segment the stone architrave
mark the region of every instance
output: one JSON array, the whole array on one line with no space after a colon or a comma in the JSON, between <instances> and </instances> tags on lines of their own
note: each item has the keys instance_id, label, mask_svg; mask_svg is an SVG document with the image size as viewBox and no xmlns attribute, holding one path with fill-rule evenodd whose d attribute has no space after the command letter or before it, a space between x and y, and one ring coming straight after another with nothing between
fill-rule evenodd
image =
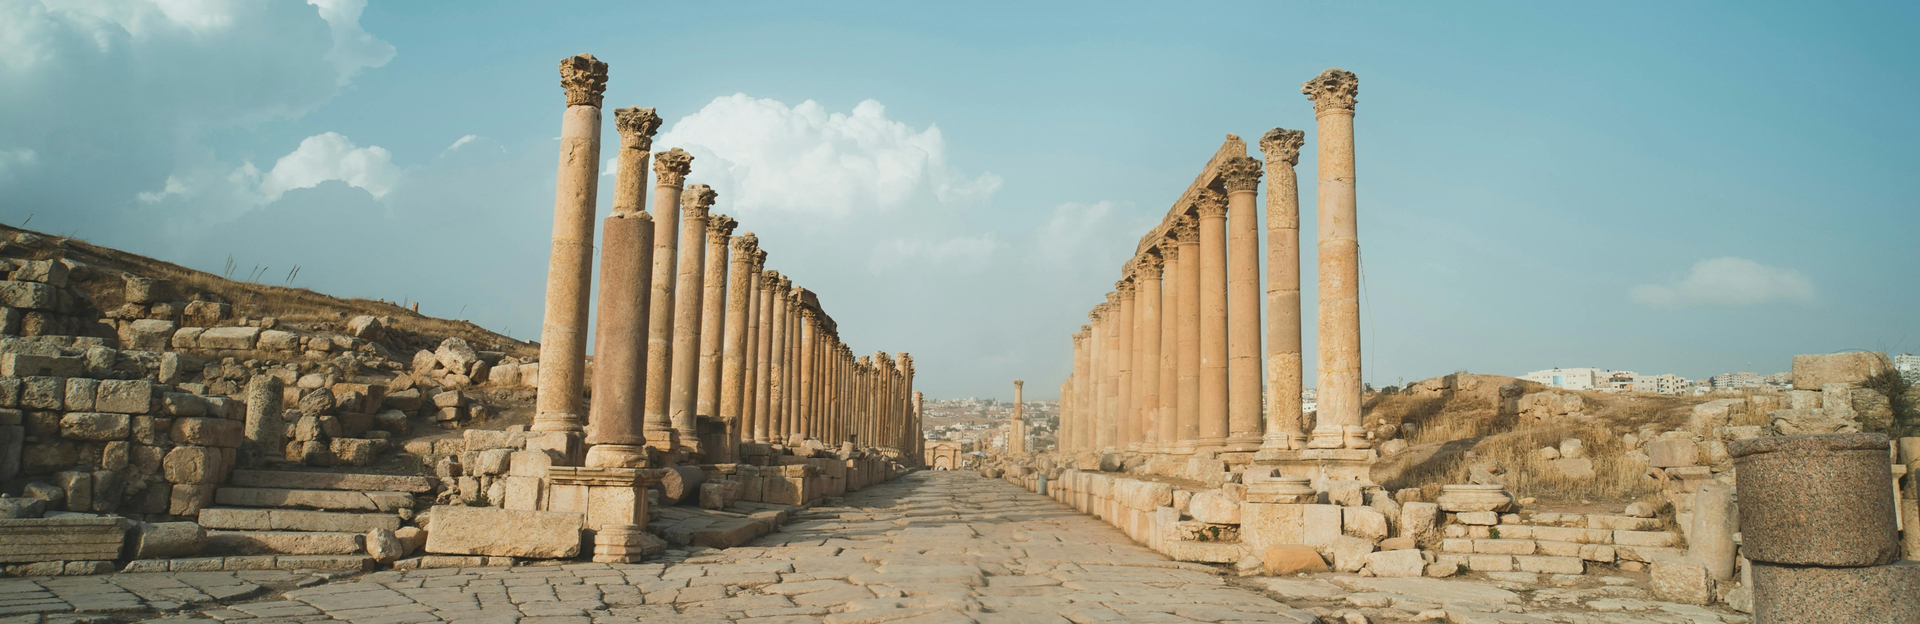
<instances>
[{"instance_id":1,"label":"stone architrave","mask_svg":"<svg viewBox=\"0 0 1920 624\"><path fill-rule=\"evenodd\" d=\"M1162 316L1162 278L1163 260L1153 252L1141 256L1136 266L1136 299L1137 331L1136 346L1138 357L1135 365L1140 409L1141 450L1148 452L1163 452L1164 440L1160 437L1161 401L1161 342L1163 321Z\"/></svg>"},{"instance_id":2,"label":"stone architrave","mask_svg":"<svg viewBox=\"0 0 1920 624\"><path fill-rule=\"evenodd\" d=\"M1262 419L1261 329L1260 318L1263 299L1259 281L1259 232L1255 205L1261 171L1261 161L1247 157L1237 157L1226 160L1220 173L1227 190L1227 253L1228 429L1227 449L1231 451L1251 451L1259 448L1264 433Z\"/></svg>"},{"instance_id":3,"label":"stone architrave","mask_svg":"<svg viewBox=\"0 0 1920 624\"><path fill-rule=\"evenodd\" d=\"M698 416L717 419L720 388L721 384L722 354L728 298L729 239L738 222L724 214L709 217L706 235L705 267L702 280L704 291L702 300L700 342L693 413Z\"/></svg>"},{"instance_id":4,"label":"stone architrave","mask_svg":"<svg viewBox=\"0 0 1920 624\"><path fill-rule=\"evenodd\" d=\"M575 433L583 430L584 414L582 407L594 221L599 170L602 99L607 79L607 64L585 54L566 58L560 64L561 84L567 95L567 107L562 124L552 237L541 339L540 373L532 431Z\"/></svg>"},{"instance_id":5,"label":"stone architrave","mask_svg":"<svg viewBox=\"0 0 1920 624\"><path fill-rule=\"evenodd\" d=\"M596 318L593 387L585 441L588 446L585 463L594 467L647 468L644 428L644 403L647 306L651 293L651 271L653 255L653 223L645 211L644 196L652 137L661 122L653 108L616 109L616 126L622 141L617 157L612 214L603 221L600 293Z\"/></svg>"},{"instance_id":6,"label":"stone architrave","mask_svg":"<svg viewBox=\"0 0 1920 624\"><path fill-rule=\"evenodd\" d=\"M1314 104L1317 123L1318 176L1317 181L1318 255L1318 348L1319 360L1316 423L1308 444L1310 448L1369 448L1361 422L1362 381L1359 312L1359 250L1357 226L1353 119L1357 95L1357 76L1344 70L1330 69L1304 84L1302 91Z\"/></svg>"},{"instance_id":7,"label":"stone architrave","mask_svg":"<svg viewBox=\"0 0 1920 624\"><path fill-rule=\"evenodd\" d=\"M653 165L656 178L654 190L654 254L651 268L644 415L645 436L649 447L663 453L677 451L677 436L669 415L676 271L679 241L680 209L685 179L693 157L678 147L656 154Z\"/></svg>"},{"instance_id":8,"label":"stone architrave","mask_svg":"<svg viewBox=\"0 0 1920 624\"><path fill-rule=\"evenodd\" d=\"M1179 439L1179 410L1180 382L1178 365L1180 328L1179 303L1179 277L1178 246L1173 238L1163 238L1156 244L1162 258L1160 312L1158 373L1159 397L1156 419L1158 446L1153 452L1164 453L1172 452Z\"/></svg>"},{"instance_id":9,"label":"stone architrave","mask_svg":"<svg viewBox=\"0 0 1920 624\"><path fill-rule=\"evenodd\" d=\"M1014 403L1012 416L1010 422L1007 444L1008 452L1014 454L1023 454L1027 452L1025 446L1023 388L1024 380L1014 380Z\"/></svg>"},{"instance_id":10,"label":"stone architrave","mask_svg":"<svg viewBox=\"0 0 1920 624\"><path fill-rule=\"evenodd\" d=\"M1266 409L1267 425L1262 443L1263 451L1304 450L1306 442L1302 399L1304 376L1302 350L1298 190L1295 168L1304 139L1303 131L1277 128L1269 131L1260 141L1267 171L1267 232L1268 250L1266 375L1267 379Z\"/></svg>"},{"instance_id":11,"label":"stone architrave","mask_svg":"<svg viewBox=\"0 0 1920 624\"><path fill-rule=\"evenodd\" d=\"M1195 202L1199 240L1199 346L1200 350L1198 428L1197 447L1217 448L1225 445L1228 434L1229 381L1227 371L1228 342L1227 329L1227 282L1226 199L1212 189L1203 189Z\"/></svg>"},{"instance_id":12,"label":"stone architrave","mask_svg":"<svg viewBox=\"0 0 1920 624\"><path fill-rule=\"evenodd\" d=\"M1138 451L1138 414L1134 401L1134 375L1133 371L1136 331L1135 288L1129 277L1115 285L1119 300L1119 318L1115 328L1116 334L1117 398L1115 448L1131 451Z\"/></svg>"},{"instance_id":13,"label":"stone architrave","mask_svg":"<svg viewBox=\"0 0 1920 624\"><path fill-rule=\"evenodd\" d=\"M773 333L775 309L774 299L779 277L777 271L763 270L760 274L757 292L758 308L754 391L754 426L753 439L755 443L765 444L771 441L772 429L772 379L774 343Z\"/></svg>"},{"instance_id":14,"label":"stone architrave","mask_svg":"<svg viewBox=\"0 0 1920 624\"><path fill-rule=\"evenodd\" d=\"M682 255L678 263L674 314L670 388L668 405L670 421L682 448L697 454L701 451L694 408L696 401L702 306L704 295L705 258L709 211L717 195L709 186L697 184L689 186L682 200L683 220L680 235L679 250Z\"/></svg>"},{"instance_id":15,"label":"stone architrave","mask_svg":"<svg viewBox=\"0 0 1920 624\"><path fill-rule=\"evenodd\" d=\"M750 424L747 419L749 357L748 352L754 284L753 256L757 249L757 238L751 231L730 240L730 266L727 275L727 290L723 337L723 349L718 396L717 415L728 427L728 448L723 459L730 462L738 460L737 445L742 439L751 439Z\"/></svg>"},{"instance_id":16,"label":"stone architrave","mask_svg":"<svg viewBox=\"0 0 1920 624\"><path fill-rule=\"evenodd\" d=\"M1177 369L1178 373L1177 420L1178 428L1173 453L1191 454L1195 452L1200 434L1201 377L1201 334L1200 330L1201 264L1198 225L1191 217L1184 217L1174 226L1178 249L1177 317L1179 327Z\"/></svg>"}]
</instances>

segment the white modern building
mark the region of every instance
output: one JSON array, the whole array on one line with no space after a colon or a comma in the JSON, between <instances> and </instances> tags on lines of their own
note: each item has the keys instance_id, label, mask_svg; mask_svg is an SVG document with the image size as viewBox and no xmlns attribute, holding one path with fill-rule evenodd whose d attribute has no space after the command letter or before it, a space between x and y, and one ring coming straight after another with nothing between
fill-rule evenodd
<instances>
[{"instance_id":1,"label":"white modern building","mask_svg":"<svg viewBox=\"0 0 1920 624\"><path fill-rule=\"evenodd\" d=\"M1712 390L1717 391L1752 389L1763 386L1763 379L1760 375L1750 372L1731 372L1713 376L1710 380L1710 386Z\"/></svg>"},{"instance_id":2,"label":"white modern building","mask_svg":"<svg viewBox=\"0 0 1920 624\"><path fill-rule=\"evenodd\" d=\"M1904 354L1894 357L1895 368L1909 384L1920 384L1920 355Z\"/></svg>"},{"instance_id":3,"label":"white modern building","mask_svg":"<svg viewBox=\"0 0 1920 624\"><path fill-rule=\"evenodd\" d=\"M1595 368L1555 368L1546 370L1532 372L1524 375L1522 379L1557 388L1573 390L1592 390L1604 388L1614 372Z\"/></svg>"},{"instance_id":4,"label":"white modern building","mask_svg":"<svg viewBox=\"0 0 1920 624\"><path fill-rule=\"evenodd\" d=\"M1664 374L1662 375L1641 375L1634 378L1632 390L1636 392L1665 394L1672 395L1682 393L1690 384L1689 380L1672 374Z\"/></svg>"}]
</instances>

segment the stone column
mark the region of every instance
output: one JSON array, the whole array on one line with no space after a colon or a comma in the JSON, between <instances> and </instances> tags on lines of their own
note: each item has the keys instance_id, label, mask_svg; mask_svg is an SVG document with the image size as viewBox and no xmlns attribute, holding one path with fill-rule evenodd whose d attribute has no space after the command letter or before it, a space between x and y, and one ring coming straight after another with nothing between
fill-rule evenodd
<instances>
[{"instance_id":1,"label":"stone column","mask_svg":"<svg viewBox=\"0 0 1920 624\"><path fill-rule=\"evenodd\" d=\"M777 272L764 270L759 273L756 291L756 326L754 378L753 391L754 426L753 437L754 442L764 444L770 442L771 414L771 376L773 344L772 333L774 309L773 296L778 276Z\"/></svg>"},{"instance_id":2,"label":"stone column","mask_svg":"<svg viewBox=\"0 0 1920 624\"><path fill-rule=\"evenodd\" d=\"M673 317L681 203L685 178L690 171L691 156L678 147L655 155L654 166L656 181L654 191L654 229L647 352L646 393L644 406L645 434L648 446L662 453L677 451L678 439L669 416L673 335Z\"/></svg>"},{"instance_id":3,"label":"stone column","mask_svg":"<svg viewBox=\"0 0 1920 624\"><path fill-rule=\"evenodd\" d=\"M1234 157L1222 166L1222 177L1227 190L1227 254L1228 430L1227 451L1253 451L1259 448L1263 436L1260 322L1262 298L1259 282L1259 229L1255 208L1261 162L1250 157Z\"/></svg>"},{"instance_id":4,"label":"stone column","mask_svg":"<svg viewBox=\"0 0 1920 624\"><path fill-rule=\"evenodd\" d=\"M1161 396L1160 387L1162 316L1162 259L1152 251L1139 257L1135 275L1137 285L1136 296L1137 333L1136 344L1137 357L1135 366L1140 409L1141 450L1148 452L1163 452L1164 442L1160 436L1159 428Z\"/></svg>"},{"instance_id":5,"label":"stone column","mask_svg":"<svg viewBox=\"0 0 1920 624\"><path fill-rule=\"evenodd\" d=\"M1133 371L1136 331L1135 288L1130 278L1115 284L1119 299L1119 318L1115 326L1116 336L1117 402L1115 447L1129 451L1138 451L1139 431L1138 413L1134 401L1134 375Z\"/></svg>"},{"instance_id":6,"label":"stone column","mask_svg":"<svg viewBox=\"0 0 1920 624\"><path fill-rule=\"evenodd\" d=\"M766 252L757 248L756 239L745 277L749 286L750 295L747 301L746 343L744 349L744 375L741 412L743 420L741 442L763 442L764 425L759 416L759 407L763 402L758 394L763 376L760 372L762 359L761 352L764 300L762 284L764 263Z\"/></svg>"},{"instance_id":7,"label":"stone column","mask_svg":"<svg viewBox=\"0 0 1920 624\"><path fill-rule=\"evenodd\" d=\"M1055 432L1055 445L1053 451L1062 452L1069 450L1067 439L1068 416L1076 407L1072 390L1073 382L1071 374L1068 379L1062 382L1059 387L1058 418Z\"/></svg>"},{"instance_id":8,"label":"stone column","mask_svg":"<svg viewBox=\"0 0 1920 624\"><path fill-rule=\"evenodd\" d=\"M1177 371L1178 377L1176 454L1191 454L1195 451L1200 434L1200 359L1200 322L1201 274L1198 226L1190 216L1182 218L1174 227L1178 248L1178 321L1179 325Z\"/></svg>"},{"instance_id":9,"label":"stone column","mask_svg":"<svg viewBox=\"0 0 1920 624\"><path fill-rule=\"evenodd\" d=\"M913 411L915 430L912 453L915 458L915 465L922 467L926 466L924 454L925 447L923 406L924 398L923 393L919 391L913 391Z\"/></svg>"},{"instance_id":10,"label":"stone column","mask_svg":"<svg viewBox=\"0 0 1920 624\"><path fill-rule=\"evenodd\" d=\"M1087 415L1089 404L1088 381L1091 373L1089 368L1090 360L1089 338L1091 333L1091 325L1082 325L1080 331L1072 336L1073 350L1073 372L1070 378L1073 384L1074 406L1070 418L1063 418L1063 430L1070 421L1071 429L1063 432L1066 437L1062 446L1062 450L1079 451L1085 449Z\"/></svg>"},{"instance_id":11,"label":"stone column","mask_svg":"<svg viewBox=\"0 0 1920 624\"><path fill-rule=\"evenodd\" d=\"M720 388L726 316L730 302L728 296L729 239L738 222L724 215L715 215L709 219L706 237L705 268L702 280L704 291L702 299L700 341L694 415L717 419Z\"/></svg>"},{"instance_id":12,"label":"stone column","mask_svg":"<svg viewBox=\"0 0 1920 624\"><path fill-rule=\"evenodd\" d=\"M1304 450L1306 446L1302 397L1304 378L1302 351L1298 190L1295 169L1304 140L1302 131L1274 128L1261 139L1260 148L1266 157L1267 183L1267 204L1266 211L1268 255L1267 301L1266 410L1267 424L1262 443L1262 451Z\"/></svg>"},{"instance_id":13,"label":"stone column","mask_svg":"<svg viewBox=\"0 0 1920 624\"><path fill-rule=\"evenodd\" d=\"M861 356L857 359L856 368L858 376L858 392L859 396L858 409L859 427L857 431L857 445L865 447L875 446L872 428L873 415L871 405L871 394L873 386L873 370L870 356Z\"/></svg>"},{"instance_id":14,"label":"stone column","mask_svg":"<svg viewBox=\"0 0 1920 624\"><path fill-rule=\"evenodd\" d=\"M1361 339L1359 321L1359 250L1357 228L1353 119L1357 93L1357 76L1344 70L1330 69L1303 85L1303 91L1314 104L1317 122L1319 283L1317 417L1309 444L1311 448L1369 448L1361 422L1362 382Z\"/></svg>"},{"instance_id":15,"label":"stone column","mask_svg":"<svg viewBox=\"0 0 1920 624\"><path fill-rule=\"evenodd\" d=\"M708 185L690 185L682 199L683 222L679 246L682 256L678 264L675 302L669 404L670 421L677 434L681 447L695 454L702 452L694 410L697 392L702 304L703 300L708 213L717 195Z\"/></svg>"},{"instance_id":16,"label":"stone column","mask_svg":"<svg viewBox=\"0 0 1920 624\"><path fill-rule=\"evenodd\" d=\"M1157 243L1163 264L1160 304L1159 351L1158 365L1159 397L1156 420L1159 453L1170 453L1180 440L1179 413L1180 380L1178 363L1179 357L1179 340L1181 333L1179 306L1178 248L1175 239L1165 238Z\"/></svg>"},{"instance_id":17,"label":"stone column","mask_svg":"<svg viewBox=\"0 0 1920 624\"><path fill-rule=\"evenodd\" d=\"M769 388L769 424L768 439L770 443L786 444L784 429L786 425L785 396L787 389L785 382L786 370L789 300L787 295L790 281L777 273L768 271L775 278L769 293L771 300Z\"/></svg>"},{"instance_id":18,"label":"stone column","mask_svg":"<svg viewBox=\"0 0 1920 624\"><path fill-rule=\"evenodd\" d=\"M799 379L797 398L798 425L795 431L804 438L818 436L816 417L816 407L812 399L814 395L815 385L818 380L813 364L817 338L817 324L816 313L811 309L803 306L800 311L799 368L797 375Z\"/></svg>"},{"instance_id":19,"label":"stone column","mask_svg":"<svg viewBox=\"0 0 1920 624\"><path fill-rule=\"evenodd\" d=\"M550 256L541 339L540 372L533 432L581 432L583 427L582 393L585 359L594 221L598 180L602 98L607 78L607 65L584 53L560 62L561 84L567 94L567 108L563 117Z\"/></svg>"},{"instance_id":20,"label":"stone column","mask_svg":"<svg viewBox=\"0 0 1920 624\"><path fill-rule=\"evenodd\" d=\"M1008 453L1021 454L1026 453L1025 444L1023 404L1023 380L1014 380L1014 404L1012 417L1010 422L1008 444Z\"/></svg>"},{"instance_id":21,"label":"stone column","mask_svg":"<svg viewBox=\"0 0 1920 624\"><path fill-rule=\"evenodd\" d=\"M1199 336L1200 358L1199 380L1198 447L1220 447L1225 444L1228 432L1228 407L1229 385L1227 373L1228 340L1227 333L1227 292L1225 222L1226 205L1223 197L1209 189L1203 189L1196 203L1199 239Z\"/></svg>"},{"instance_id":22,"label":"stone column","mask_svg":"<svg viewBox=\"0 0 1920 624\"><path fill-rule=\"evenodd\" d=\"M1112 339L1108 327L1113 322L1110 317L1117 316L1110 292L1107 296L1110 302L1098 304L1092 317L1093 325L1093 380L1094 408L1090 431L1092 435L1090 449L1098 451L1112 446L1112 432L1108 427L1112 406L1110 390L1112 386Z\"/></svg>"},{"instance_id":23,"label":"stone column","mask_svg":"<svg viewBox=\"0 0 1920 624\"><path fill-rule=\"evenodd\" d=\"M749 424L745 416L748 358L746 353L750 328L749 308L752 304L753 254L757 249L757 238L751 231L730 240L730 266L727 273L727 290L723 337L724 344L718 394L717 415L728 427L728 446L722 461L738 462L737 443L743 439L750 439Z\"/></svg>"},{"instance_id":24,"label":"stone column","mask_svg":"<svg viewBox=\"0 0 1920 624\"><path fill-rule=\"evenodd\" d=\"M787 292L786 338L783 380L784 388L783 421L782 440L790 443L793 436L800 431L799 414L799 397L803 389L799 385L801 300L797 294L805 289L794 287Z\"/></svg>"},{"instance_id":25,"label":"stone column","mask_svg":"<svg viewBox=\"0 0 1920 624\"><path fill-rule=\"evenodd\" d=\"M652 219L644 210L644 193L651 140L661 121L651 108L616 109L616 126L622 141L616 159L615 195L611 215L603 221L600 291L596 319L592 394L585 441L588 446L584 464L591 467L647 468L644 428L644 405L647 304L650 297L653 235Z\"/></svg>"},{"instance_id":26,"label":"stone column","mask_svg":"<svg viewBox=\"0 0 1920 624\"><path fill-rule=\"evenodd\" d=\"M904 454L908 445L907 432L913 413L912 405L914 369L912 356L906 352L898 352L897 362L900 384L896 394L895 404L898 408L898 416L894 437L894 448L898 449Z\"/></svg>"}]
</instances>

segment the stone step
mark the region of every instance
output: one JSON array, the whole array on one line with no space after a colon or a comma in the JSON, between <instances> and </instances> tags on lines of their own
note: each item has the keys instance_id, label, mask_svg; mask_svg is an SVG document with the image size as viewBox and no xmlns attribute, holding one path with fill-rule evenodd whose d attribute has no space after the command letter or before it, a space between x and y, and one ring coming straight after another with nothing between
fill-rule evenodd
<instances>
[{"instance_id":1,"label":"stone step","mask_svg":"<svg viewBox=\"0 0 1920 624\"><path fill-rule=\"evenodd\" d=\"M420 493L431 492L436 482L429 477L345 473L251 470L233 470L229 484L238 487L321 490L376 491Z\"/></svg>"},{"instance_id":2,"label":"stone step","mask_svg":"<svg viewBox=\"0 0 1920 624\"><path fill-rule=\"evenodd\" d=\"M340 555L365 554L364 535L357 533L330 532L270 531L209 531L204 552L208 554L227 555Z\"/></svg>"},{"instance_id":3,"label":"stone step","mask_svg":"<svg viewBox=\"0 0 1920 624\"><path fill-rule=\"evenodd\" d=\"M223 487L216 490L215 503L223 506L334 510L340 511L392 512L399 509L412 508L414 503L412 495L404 492L378 491L356 492L352 491L266 488Z\"/></svg>"},{"instance_id":4,"label":"stone step","mask_svg":"<svg viewBox=\"0 0 1920 624\"><path fill-rule=\"evenodd\" d=\"M356 513L260 508L216 508L202 509L197 520L202 526L211 529L271 531L298 531L362 533L375 528L397 530L402 524L398 515L379 513Z\"/></svg>"}]
</instances>

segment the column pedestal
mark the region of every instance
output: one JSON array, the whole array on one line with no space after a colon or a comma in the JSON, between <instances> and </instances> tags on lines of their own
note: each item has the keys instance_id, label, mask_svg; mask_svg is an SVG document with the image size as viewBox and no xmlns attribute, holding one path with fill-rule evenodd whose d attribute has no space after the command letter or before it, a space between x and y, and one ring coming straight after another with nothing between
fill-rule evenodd
<instances>
[{"instance_id":1,"label":"column pedestal","mask_svg":"<svg viewBox=\"0 0 1920 624\"><path fill-rule=\"evenodd\" d=\"M1323 488L1324 483L1331 480L1351 481L1356 479L1364 483L1372 484L1371 469L1379 458L1378 453L1371 449L1355 449L1334 448L1326 449L1286 450L1264 449L1254 454L1253 464L1257 466L1277 468L1284 476L1309 478L1316 488Z\"/></svg>"}]
</instances>

